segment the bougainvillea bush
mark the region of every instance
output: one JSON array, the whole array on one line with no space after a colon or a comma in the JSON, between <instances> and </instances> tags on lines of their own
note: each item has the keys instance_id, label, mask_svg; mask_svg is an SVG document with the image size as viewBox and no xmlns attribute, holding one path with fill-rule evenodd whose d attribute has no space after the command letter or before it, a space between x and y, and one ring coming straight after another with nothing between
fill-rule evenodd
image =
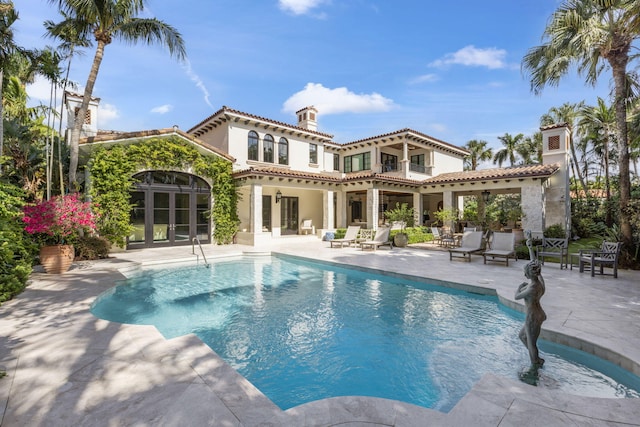
<instances>
[{"instance_id":1,"label":"bougainvillea bush","mask_svg":"<svg viewBox=\"0 0 640 427\"><path fill-rule=\"evenodd\" d=\"M35 236L37 241L42 245L73 244L81 234L94 232L96 227L96 217L92 210L92 203L80 201L78 194L71 194L63 196L57 196L47 200L43 200L35 204L23 206L23 220L26 232Z\"/></svg>"}]
</instances>

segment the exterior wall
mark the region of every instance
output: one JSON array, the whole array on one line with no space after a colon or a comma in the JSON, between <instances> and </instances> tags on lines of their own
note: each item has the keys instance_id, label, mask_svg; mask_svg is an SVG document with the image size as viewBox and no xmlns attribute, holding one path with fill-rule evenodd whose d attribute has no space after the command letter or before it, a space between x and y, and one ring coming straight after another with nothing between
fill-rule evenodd
<instances>
[{"instance_id":1,"label":"exterior wall","mask_svg":"<svg viewBox=\"0 0 640 427\"><path fill-rule=\"evenodd\" d=\"M564 228L569 236L571 228L571 211L569 189L569 173L570 159L569 155L570 145L570 132L568 126L559 126L546 129L542 129L543 139L543 164L551 164L556 163L560 165L560 169L549 179L547 188L545 194L545 216L544 227L559 224Z\"/></svg>"},{"instance_id":2,"label":"exterior wall","mask_svg":"<svg viewBox=\"0 0 640 427\"><path fill-rule=\"evenodd\" d=\"M203 135L198 138L202 141L216 148L237 158L233 153L229 145L229 129L234 127L230 125L229 127L219 127L215 128ZM245 150L245 159L246 157L246 149Z\"/></svg>"},{"instance_id":3,"label":"exterior wall","mask_svg":"<svg viewBox=\"0 0 640 427\"><path fill-rule=\"evenodd\" d=\"M432 173L434 177L440 174L452 172L458 172L464 170L464 163L462 158L454 157L438 151L433 151L433 169Z\"/></svg>"},{"instance_id":4,"label":"exterior wall","mask_svg":"<svg viewBox=\"0 0 640 427\"><path fill-rule=\"evenodd\" d=\"M522 226L523 230L530 230L533 232L540 232L544 231L545 225L545 214L544 189L539 181L534 181L521 187L521 206L523 211Z\"/></svg>"}]
</instances>

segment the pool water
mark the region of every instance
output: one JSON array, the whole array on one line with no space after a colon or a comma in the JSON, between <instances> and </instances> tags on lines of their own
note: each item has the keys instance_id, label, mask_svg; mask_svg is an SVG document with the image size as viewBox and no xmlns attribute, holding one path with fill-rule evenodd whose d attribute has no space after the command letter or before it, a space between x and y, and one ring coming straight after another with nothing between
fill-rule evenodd
<instances>
[{"instance_id":1,"label":"pool water","mask_svg":"<svg viewBox=\"0 0 640 427\"><path fill-rule=\"evenodd\" d=\"M92 308L93 314L104 319L125 323L155 325L167 339L194 332L204 342L284 410L308 402L329 397L353 395L389 398L443 411L449 411L486 372L516 379L529 367L528 352L517 337L525 316L501 305L496 298L345 268L281 257L262 256L216 262L209 268L190 266L148 271L119 285L97 299ZM640 378L610 363L579 351L539 340L545 364L536 380L538 385L584 396L607 397L640 397Z\"/></svg>"}]
</instances>

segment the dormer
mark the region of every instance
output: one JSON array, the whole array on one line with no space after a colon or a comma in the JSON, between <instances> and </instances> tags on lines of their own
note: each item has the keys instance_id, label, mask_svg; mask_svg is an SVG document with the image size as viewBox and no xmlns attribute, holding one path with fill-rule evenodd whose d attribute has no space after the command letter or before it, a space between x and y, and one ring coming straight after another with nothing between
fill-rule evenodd
<instances>
[{"instance_id":1,"label":"dormer","mask_svg":"<svg viewBox=\"0 0 640 427\"><path fill-rule=\"evenodd\" d=\"M300 127L308 130L317 131L317 115L318 111L314 106L310 106L302 109L296 112L298 119L298 127Z\"/></svg>"},{"instance_id":2,"label":"dormer","mask_svg":"<svg viewBox=\"0 0 640 427\"><path fill-rule=\"evenodd\" d=\"M92 97L85 115L80 137L87 137L96 136L98 132L97 122L98 106L101 98L94 98ZM69 130L73 129L77 114L81 106L83 97L81 95L69 92L65 92L65 104L67 112L67 129Z\"/></svg>"}]
</instances>

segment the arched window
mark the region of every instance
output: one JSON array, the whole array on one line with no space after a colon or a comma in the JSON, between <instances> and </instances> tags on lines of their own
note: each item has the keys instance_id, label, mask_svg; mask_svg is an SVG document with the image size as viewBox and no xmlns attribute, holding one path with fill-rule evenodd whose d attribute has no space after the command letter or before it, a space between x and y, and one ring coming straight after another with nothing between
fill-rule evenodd
<instances>
[{"instance_id":1,"label":"arched window","mask_svg":"<svg viewBox=\"0 0 640 427\"><path fill-rule=\"evenodd\" d=\"M282 165L288 165L288 143L287 139L283 138L280 138L278 145L278 163Z\"/></svg>"},{"instance_id":2,"label":"arched window","mask_svg":"<svg viewBox=\"0 0 640 427\"><path fill-rule=\"evenodd\" d=\"M268 134L264 136L263 143L263 162L274 163L274 138Z\"/></svg>"},{"instance_id":3,"label":"arched window","mask_svg":"<svg viewBox=\"0 0 640 427\"><path fill-rule=\"evenodd\" d=\"M248 160L252 160L259 161L258 138L258 134L254 131L250 131L248 135Z\"/></svg>"}]
</instances>

